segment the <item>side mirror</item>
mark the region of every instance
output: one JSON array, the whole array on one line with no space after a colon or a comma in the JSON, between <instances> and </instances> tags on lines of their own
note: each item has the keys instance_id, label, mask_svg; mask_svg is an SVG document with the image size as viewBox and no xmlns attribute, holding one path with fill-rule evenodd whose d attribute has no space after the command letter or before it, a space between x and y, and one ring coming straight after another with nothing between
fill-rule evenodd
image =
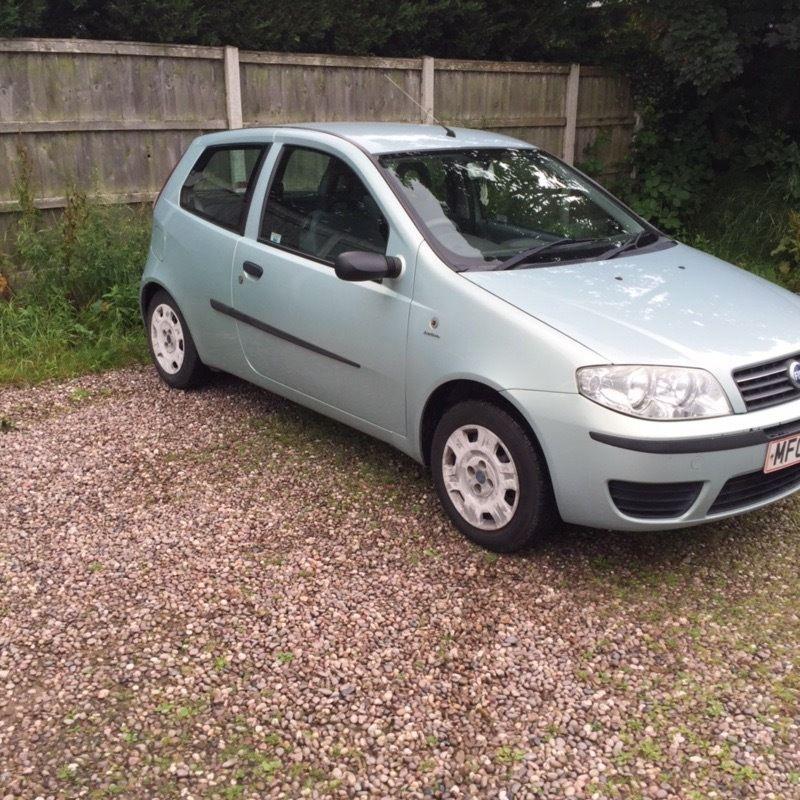
<instances>
[{"instance_id":1,"label":"side mirror","mask_svg":"<svg viewBox=\"0 0 800 800\"><path fill-rule=\"evenodd\" d=\"M363 251L349 251L342 253L335 258L335 271L338 278L347 281L355 281L378 280L385 278L397 278L402 272L402 263L399 258L382 254Z\"/></svg>"}]
</instances>

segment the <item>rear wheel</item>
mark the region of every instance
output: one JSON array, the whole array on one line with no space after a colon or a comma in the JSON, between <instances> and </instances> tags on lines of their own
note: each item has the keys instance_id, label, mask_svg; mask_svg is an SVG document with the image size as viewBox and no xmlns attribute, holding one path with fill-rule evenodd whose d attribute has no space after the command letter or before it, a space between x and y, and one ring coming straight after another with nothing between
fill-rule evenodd
<instances>
[{"instance_id":1,"label":"rear wheel","mask_svg":"<svg viewBox=\"0 0 800 800\"><path fill-rule=\"evenodd\" d=\"M431 455L431 464L436 488L443 506L459 530L476 543L495 551L508 552L524 548L553 526L557 519L550 485L543 459L528 433L513 416L498 406L486 401L465 401L454 406L443 415L434 434Z\"/></svg>"},{"instance_id":2,"label":"rear wheel","mask_svg":"<svg viewBox=\"0 0 800 800\"><path fill-rule=\"evenodd\" d=\"M162 380L173 388L187 389L201 385L207 377L208 372L199 357L188 327L177 305L171 296L165 290L158 290L149 303L147 314L147 326L149 349L155 366Z\"/></svg>"}]
</instances>

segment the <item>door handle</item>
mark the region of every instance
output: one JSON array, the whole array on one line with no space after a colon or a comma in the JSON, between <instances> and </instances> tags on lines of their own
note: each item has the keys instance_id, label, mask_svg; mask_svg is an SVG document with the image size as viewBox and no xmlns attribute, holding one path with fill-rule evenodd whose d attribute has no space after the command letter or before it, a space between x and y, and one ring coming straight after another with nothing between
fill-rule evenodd
<instances>
[{"instance_id":1,"label":"door handle","mask_svg":"<svg viewBox=\"0 0 800 800\"><path fill-rule=\"evenodd\" d=\"M243 264L243 270L255 279L259 279L263 274L263 268L259 265L253 262L249 261L245 261Z\"/></svg>"}]
</instances>

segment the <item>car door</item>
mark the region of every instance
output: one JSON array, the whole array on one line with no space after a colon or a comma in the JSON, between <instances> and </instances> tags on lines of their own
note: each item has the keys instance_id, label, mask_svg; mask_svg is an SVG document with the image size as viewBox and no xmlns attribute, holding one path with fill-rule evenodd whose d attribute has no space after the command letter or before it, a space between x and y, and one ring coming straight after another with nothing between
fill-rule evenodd
<instances>
[{"instance_id":1,"label":"car door","mask_svg":"<svg viewBox=\"0 0 800 800\"><path fill-rule=\"evenodd\" d=\"M263 200L258 226L248 225L248 234L239 242L233 265L232 295L242 349L252 369L260 375L385 430L405 435L405 365L407 329L412 288L414 245L408 245L393 229L390 218L371 192L363 172L373 171L372 180L383 180L365 155L361 164L331 146L287 141L273 156L269 183L259 182ZM405 267L399 279L350 283L337 278L332 264L337 254L349 250L379 251L402 257Z\"/></svg>"}]
</instances>

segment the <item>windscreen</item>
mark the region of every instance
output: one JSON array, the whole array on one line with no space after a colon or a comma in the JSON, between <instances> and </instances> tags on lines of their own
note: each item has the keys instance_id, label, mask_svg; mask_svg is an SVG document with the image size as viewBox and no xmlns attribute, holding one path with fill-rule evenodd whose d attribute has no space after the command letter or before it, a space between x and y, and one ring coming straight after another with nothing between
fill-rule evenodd
<instances>
[{"instance_id":1,"label":"windscreen","mask_svg":"<svg viewBox=\"0 0 800 800\"><path fill-rule=\"evenodd\" d=\"M550 156L533 149L486 149L476 150L431 151L388 155L380 159L382 165L399 184L420 223L445 253L452 267L468 269L486 269L540 245L564 244L568 247L547 247L541 258L551 261L581 259L626 241L644 230L643 226L622 206L575 171Z\"/></svg>"}]
</instances>

